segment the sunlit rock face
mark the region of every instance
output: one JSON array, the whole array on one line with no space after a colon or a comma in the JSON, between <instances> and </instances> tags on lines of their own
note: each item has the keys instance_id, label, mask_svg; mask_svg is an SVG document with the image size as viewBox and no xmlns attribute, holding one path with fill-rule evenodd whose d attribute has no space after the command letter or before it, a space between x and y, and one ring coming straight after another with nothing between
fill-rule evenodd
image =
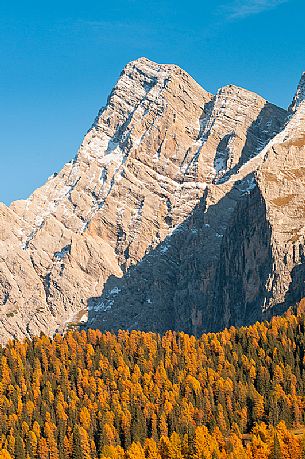
<instances>
[{"instance_id":1,"label":"sunlit rock face","mask_svg":"<svg viewBox=\"0 0 305 459\"><path fill-rule=\"evenodd\" d=\"M168 328L184 330L193 333L219 329L232 324L248 323L285 309L289 303L303 293L304 197L304 112L304 74L289 111L274 106L257 94L232 85L226 86L213 95L204 90L184 71L175 65L160 65L142 58L127 65L84 140L75 158L24 201L15 201L9 208L0 205L0 296L2 300L0 338L4 343L10 337L32 336L42 331L48 334L65 330L67 323L88 319L86 326L112 330L121 328L163 331Z\"/></svg>"}]
</instances>

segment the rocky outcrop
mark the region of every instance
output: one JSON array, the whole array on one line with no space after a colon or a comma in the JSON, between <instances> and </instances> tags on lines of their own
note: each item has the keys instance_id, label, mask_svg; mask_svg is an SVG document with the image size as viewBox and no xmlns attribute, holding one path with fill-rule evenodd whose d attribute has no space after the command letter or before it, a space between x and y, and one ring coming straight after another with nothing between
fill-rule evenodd
<instances>
[{"instance_id":1,"label":"rocky outcrop","mask_svg":"<svg viewBox=\"0 0 305 459\"><path fill-rule=\"evenodd\" d=\"M0 338L31 336L42 331L49 334L63 330L68 322L77 321L88 311L88 326L112 329L120 327L162 331L171 328L195 332L218 329L231 324L248 323L279 307L285 308L289 295L297 296L298 287L292 286L297 268L302 261L303 232L301 212L303 177L295 171L302 164L304 151L302 81L289 112L274 106L258 95L232 85L220 89L215 96L202 89L188 74L175 65L158 65L142 57L125 67L107 102L87 134L75 158L24 201L13 202L9 209L2 204L0 228L0 287L2 298ZM285 175L289 168L291 181Z\"/></svg>"},{"instance_id":2,"label":"rocky outcrop","mask_svg":"<svg viewBox=\"0 0 305 459\"><path fill-rule=\"evenodd\" d=\"M291 104L289 108L290 113L295 113L298 109L301 104L305 99L305 72L303 72L295 95Z\"/></svg>"}]
</instances>

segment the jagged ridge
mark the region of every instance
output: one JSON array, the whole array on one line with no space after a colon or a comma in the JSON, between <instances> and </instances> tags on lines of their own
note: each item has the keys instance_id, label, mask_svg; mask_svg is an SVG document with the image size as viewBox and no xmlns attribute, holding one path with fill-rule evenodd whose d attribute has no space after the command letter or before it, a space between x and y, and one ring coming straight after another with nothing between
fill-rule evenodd
<instances>
[{"instance_id":1,"label":"jagged ridge","mask_svg":"<svg viewBox=\"0 0 305 459\"><path fill-rule=\"evenodd\" d=\"M126 326L159 328L159 323L181 328L207 329L223 309L213 311L215 288L224 288L223 280L228 273L219 274L220 255L226 251L225 242L239 220L237 216L253 202L266 210L266 227L270 226L268 204L263 185L256 186L258 180L253 174L269 154L268 143L278 137L287 119L287 112L273 105L254 93L232 85L220 89L215 96L202 89L188 74L175 65L159 65L141 57L125 67L107 102L87 134L74 160L52 177L26 201L17 201L5 210L1 226L15 229L2 237L1 290L3 301L1 321L3 325L2 338L35 334L41 330L50 333L63 328L67 322L80 318L90 305L90 323L103 327L105 297L110 293L107 282L103 298L99 299L108 278L115 298L107 307L107 327L118 327L115 317L118 310ZM127 303L118 286L123 275L123 283L139 262L145 263L148 252L153 259L162 260L162 252L167 262L166 273L176 281L167 285L167 294L175 300L170 308L161 295L159 300L144 305L131 295ZM172 277L174 262L166 245L181 228L186 228L176 250L181 273ZM259 299L255 304L255 310L261 310L261 302L272 305L273 291L265 286L265 274L259 276ZM173 296L172 292L184 277L182 266L188 266L192 280L182 295ZM284 130L290 139L289 125L297 124L293 135L303 126L301 102ZM224 318L218 326L237 320L238 312L230 314L235 295L226 300ZM203 246L203 268L199 271L191 260L196 248ZM208 217L211 232L196 228L198 214L198 223ZM184 243L196 229L199 235L190 249ZM146 290L146 280L140 273L136 280L138 290ZM149 293L151 298L160 281L160 276L152 274L154 280ZM131 313L132 307L136 317L140 311L144 319L136 325ZM261 256L255 256L256 272L260 271ZM168 322L166 317L172 318L180 316L180 321ZM246 223L249 228L257 223L250 221ZM283 284L283 292L287 287L287 278ZM243 276L240 270L236 282Z\"/></svg>"}]
</instances>

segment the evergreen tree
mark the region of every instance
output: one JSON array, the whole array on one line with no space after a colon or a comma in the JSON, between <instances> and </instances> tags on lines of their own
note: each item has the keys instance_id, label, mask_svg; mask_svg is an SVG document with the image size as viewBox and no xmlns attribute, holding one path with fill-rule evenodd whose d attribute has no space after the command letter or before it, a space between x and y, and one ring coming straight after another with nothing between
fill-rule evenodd
<instances>
[{"instance_id":1,"label":"evergreen tree","mask_svg":"<svg viewBox=\"0 0 305 459\"><path fill-rule=\"evenodd\" d=\"M273 439L273 443L271 451L270 459L282 459L282 455L281 448L278 436L276 432L275 431Z\"/></svg>"},{"instance_id":2,"label":"evergreen tree","mask_svg":"<svg viewBox=\"0 0 305 459\"><path fill-rule=\"evenodd\" d=\"M15 458L21 459L25 459L25 451L23 442L22 438L18 435L16 438L15 445Z\"/></svg>"},{"instance_id":3,"label":"evergreen tree","mask_svg":"<svg viewBox=\"0 0 305 459\"><path fill-rule=\"evenodd\" d=\"M78 424L76 425L73 430L73 435L72 454L72 459L84 459L83 456L82 452L81 437Z\"/></svg>"}]
</instances>

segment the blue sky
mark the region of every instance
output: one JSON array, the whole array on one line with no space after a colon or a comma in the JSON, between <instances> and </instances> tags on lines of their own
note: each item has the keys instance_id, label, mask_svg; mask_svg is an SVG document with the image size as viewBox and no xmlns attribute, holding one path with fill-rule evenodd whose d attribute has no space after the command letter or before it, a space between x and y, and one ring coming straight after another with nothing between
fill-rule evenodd
<instances>
[{"instance_id":1,"label":"blue sky","mask_svg":"<svg viewBox=\"0 0 305 459\"><path fill-rule=\"evenodd\" d=\"M103 105L122 68L128 61L144 56L161 63L176 63L190 73L203 87L212 92L226 84L233 83L257 92L276 104L287 106L290 102L301 73L305 68L305 0L204 0L198 1L164 0L150 1L136 0L96 1L19 1L4 1L0 4L0 124L2 133L0 145L0 200L6 203L16 199L25 198L50 175L61 168L65 162L73 158L84 134L90 126L99 108Z\"/></svg>"}]
</instances>

